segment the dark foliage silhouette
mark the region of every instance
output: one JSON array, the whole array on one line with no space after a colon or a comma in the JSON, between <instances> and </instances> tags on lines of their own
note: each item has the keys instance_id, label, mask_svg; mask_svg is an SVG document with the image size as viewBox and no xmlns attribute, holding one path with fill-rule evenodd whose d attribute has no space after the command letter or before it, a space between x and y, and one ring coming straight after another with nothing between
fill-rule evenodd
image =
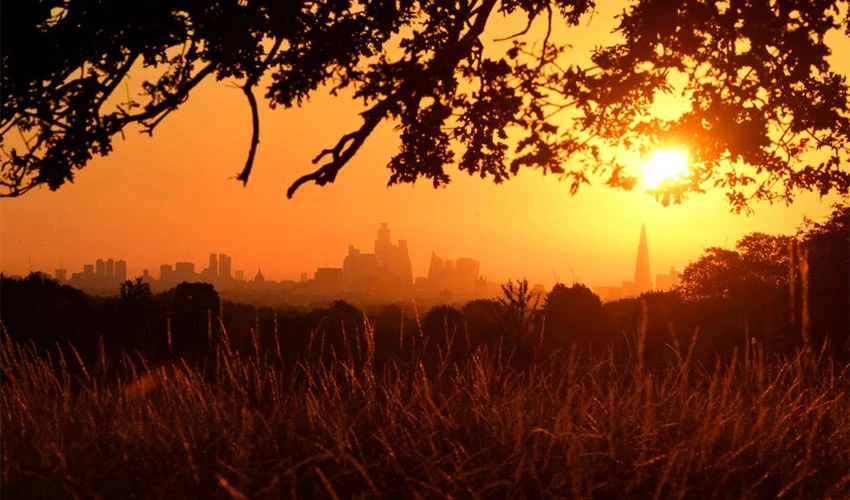
<instances>
[{"instance_id":1,"label":"dark foliage silhouette","mask_svg":"<svg viewBox=\"0 0 850 500\"><path fill-rule=\"evenodd\" d=\"M798 318L805 314L809 315L813 344L818 345L828 338L832 344L835 351L850 360L850 346L848 336L850 332L850 204L835 205L833 211L827 220L822 223L808 220L801 229L802 246L806 249L808 296L807 311L802 310L801 300L795 305L800 311L794 316Z\"/></svg>"},{"instance_id":2,"label":"dark foliage silhouette","mask_svg":"<svg viewBox=\"0 0 850 500\"><path fill-rule=\"evenodd\" d=\"M193 360L207 356L211 349L219 340L222 334L220 326L217 320L220 314L220 299L212 284L203 283L190 283L184 282L177 285L172 291L173 301L171 312L171 348L175 355Z\"/></svg>"},{"instance_id":3,"label":"dark foliage silhouette","mask_svg":"<svg viewBox=\"0 0 850 500\"><path fill-rule=\"evenodd\" d=\"M640 151L660 145L685 145L691 153L693 175L656 193L665 204L714 185L725 190L734 209L745 208L751 199L790 199L800 190L847 192L850 176L846 170L850 140L847 83L829 64L825 34L850 35L846 0L784 3L699 1L669 2L642 0L634 2L617 20L618 41L595 47L589 64L577 64L560 33L593 14L594 2L586 0L528 0L309 2L241 2L233 0L129 3L12 0L4 3L0 81L4 92L0 122L3 196L17 196L41 184L57 190L95 157L111 153L116 135L137 129L150 135L163 120L188 100L199 83L208 79L236 81L246 95L253 132L246 140L248 158L237 178L247 183L261 136L256 91L261 85L270 107L298 107L323 87L363 100L362 124L316 156L317 169L292 182L288 196L306 182L331 183L381 122L393 122L401 138L401 149L389 160L390 184L425 178L437 186L450 182L445 166L453 162L462 171L501 183L526 166L559 175L575 190L595 177L609 185L629 188L634 184L612 146ZM677 118L661 119L649 113L657 92L683 94L691 108ZM485 30L506 15L528 27L502 41L491 41ZM129 75L143 69L147 76L137 93L128 92ZM533 39L536 27L545 29L543 40Z\"/></svg>"},{"instance_id":4,"label":"dark foliage silhouette","mask_svg":"<svg viewBox=\"0 0 850 500\"><path fill-rule=\"evenodd\" d=\"M57 342L63 343L72 342L82 353L91 354L96 350L97 340L97 332L92 329L94 316L94 311L89 299L82 291L63 285L41 273L32 273L23 279L12 279L0 274L0 317L6 330L15 338L20 340L33 341L38 347L45 348L54 347Z\"/></svg>"},{"instance_id":5,"label":"dark foliage silhouette","mask_svg":"<svg viewBox=\"0 0 850 500\"><path fill-rule=\"evenodd\" d=\"M581 284L575 284L569 287L561 283L557 283L547 295L541 310L544 344L550 348L560 348L575 344L586 346L594 344L601 348L610 341L604 334L604 322L601 299L588 288Z\"/></svg>"}]
</instances>

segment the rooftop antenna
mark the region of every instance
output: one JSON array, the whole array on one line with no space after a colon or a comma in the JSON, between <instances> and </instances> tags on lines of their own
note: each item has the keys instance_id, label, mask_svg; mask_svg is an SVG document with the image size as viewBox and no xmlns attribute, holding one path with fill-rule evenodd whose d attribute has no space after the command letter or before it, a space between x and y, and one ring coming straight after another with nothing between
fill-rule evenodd
<instances>
[{"instance_id":1,"label":"rooftop antenna","mask_svg":"<svg viewBox=\"0 0 850 500\"><path fill-rule=\"evenodd\" d=\"M570 266L570 271L572 275L573 279L573 283L571 284L575 285L577 282L578 281L574 272L572 268Z\"/></svg>"}]
</instances>

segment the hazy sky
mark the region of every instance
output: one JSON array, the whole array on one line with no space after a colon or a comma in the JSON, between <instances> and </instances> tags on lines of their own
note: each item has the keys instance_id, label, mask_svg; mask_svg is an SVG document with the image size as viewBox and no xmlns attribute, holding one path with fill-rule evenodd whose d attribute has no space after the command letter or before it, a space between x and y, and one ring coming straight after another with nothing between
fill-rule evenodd
<instances>
[{"instance_id":1,"label":"hazy sky","mask_svg":"<svg viewBox=\"0 0 850 500\"><path fill-rule=\"evenodd\" d=\"M432 249L444 258L471 257L480 261L483 274L496 281L523 276L551 287L557 277L566 282L579 281L593 285L617 284L632 277L641 222L647 224L652 275L685 266L709 246L731 246L748 232L793 233L804 217L824 218L833 199L821 200L815 195L800 196L792 207L756 205L754 216L733 215L720 192L699 196L677 207L663 207L643 191L623 192L599 186L585 187L575 196L569 196L569 185L529 169L500 187L449 168L453 181L447 188L435 190L427 183L386 188L389 172L385 166L399 144L390 124L382 124L334 183L322 188L307 183L288 201L284 192L294 179L311 170L311 158L360 124L358 103L320 94L302 109L272 111L261 105L261 141L251 179L247 187L233 179L245 162L250 136L250 112L241 91L223 82L208 82L199 87L189 101L157 128L153 139L131 131L108 158L98 158L77 174L76 182L55 192L38 188L20 198L0 200L0 267L6 273L23 274L31 269L51 271L60 265L74 272L99 257L124 258L130 275L136 276L146 267L158 275L158 265L187 259L203 269L210 252L231 254L234 267L251 276L261 267L267 279L296 279L301 271L312 273L316 267L340 266L350 243L370 252L379 223L388 222L394 239L407 239L415 276L426 275ZM576 51L585 50L610 32L611 11L602 11L576 34ZM846 39L834 44L833 62L847 75L850 53Z\"/></svg>"}]
</instances>

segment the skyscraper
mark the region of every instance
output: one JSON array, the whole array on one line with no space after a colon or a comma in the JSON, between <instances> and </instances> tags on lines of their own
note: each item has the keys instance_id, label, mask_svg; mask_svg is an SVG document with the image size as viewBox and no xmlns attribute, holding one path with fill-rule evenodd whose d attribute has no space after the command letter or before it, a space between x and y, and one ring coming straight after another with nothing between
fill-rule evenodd
<instances>
[{"instance_id":1,"label":"skyscraper","mask_svg":"<svg viewBox=\"0 0 850 500\"><path fill-rule=\"evenodd\" d=\"M227 279L231 278L231 265L232 261L231 257L225 254L218 254L218 265L219 263L218 272L218 276L221 278Z\"/></svg>"},{"instance_id":2,"label":"skyscraper","mask_svg":"<svg viewBox=\"0 0 850 500\"><path fill-rule=\"evenodd\" d=\"M207 274L213 278L217 277L219 274L219 263L217 254L211 253L209 256L209 262L207 270Z\"/></svg>"},{"instance_id":3,"label":"skyscraper","mask_svg":"<svg viewBox=\"0 0 850 500\"><path fill-rule=\"evenodd\" d=\"M105 279L111 283L115 278L115 262L112 258L108 258L106 262L105 273Z\"/></svg>"},{"instance_id":4,"label":"skyscraper","mask_svg":"<svg viewBox=\"0 0 850 500\"><path fill-rule=\"evenodd\" d=\"M115 262L114 271L114 279L119 282L123 282L127 280L127 264L125 260L119 260Z\"/></svg>"},{"instance_id":5,"label":"skyscraper","mask_svg":"<svg viewBox=\"0 0 850 500\"><path fill-rule=\"evenodd\" d=\"M95 267L95 272L97 279L102 280L106 280L106 268L105 261L100 258L96 260Z\"/></svg>"},{"instance_id":6,"label":"skyscraper","mask_svg":"<svg viewBox=\"0 0 850 500\"><path fill-rule=\"evenodd\" d=\"M639 295L653 290L650 271L648 252L648 248L645 224L642 224L636 265L634 279L632 284L634 295Z\"/></svg>"}]
</instances>

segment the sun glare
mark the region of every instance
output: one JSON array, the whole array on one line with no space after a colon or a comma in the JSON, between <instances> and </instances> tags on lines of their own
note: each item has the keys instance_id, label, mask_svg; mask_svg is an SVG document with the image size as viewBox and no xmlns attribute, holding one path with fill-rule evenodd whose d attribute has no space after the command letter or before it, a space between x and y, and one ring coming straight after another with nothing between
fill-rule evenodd
<instances>
[{"instance_id":1,"label":"sun glare","mask_svg":"<svg viewBox=\"0 0 850 500\"><path fill-rule=\"evenodd\" d=\"M644 184L651 189L657 189L663 182L681 177L687 172L687 156L684 152L677 150L670 149L656 151L651 157L643 166L641 170L641 174Z\"/></svg>"}]
</instances>

